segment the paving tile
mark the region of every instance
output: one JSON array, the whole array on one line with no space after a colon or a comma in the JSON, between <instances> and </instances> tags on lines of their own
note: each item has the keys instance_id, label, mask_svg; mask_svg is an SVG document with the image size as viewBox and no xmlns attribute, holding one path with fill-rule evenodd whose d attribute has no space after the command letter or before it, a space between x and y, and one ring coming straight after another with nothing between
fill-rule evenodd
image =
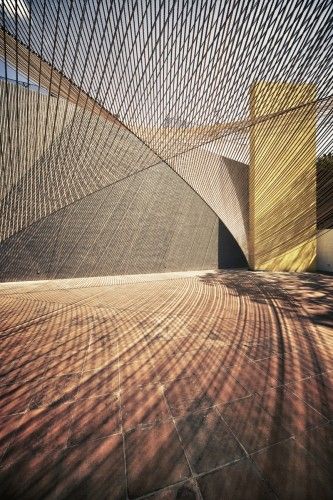
<instances>
[{"instance_id":1,"label":"paving tile","mask_svg":"<svg viewBox=\"0 0 333 500\"><path fill-rule=\"evenodd\" d=\"M249 360L245 353L240 346L232 345L221 345L212 347L206 354L205 358L207 363L212 371L218 371L222 368L231 367L243 363L247 363Z\"/></svg>"},{"instance_id":2,"label":"paving tile","mask_svg":"<svg viewBox=\"0 0 333 500\"><path fill-rule=\"evenodd\" d=\"M124 430L127 431L140 426L145 426L171 419L171 415L163 394L163 388L159 385L152 385L148 386L131 388L126 388L121 392L122 424Z\"/></svg>"},{"instance_id":3,"label":"paving tile","mask_svg":"<svg viewBox=\"0 0 333 500\"><path fill-rule=\"evenodd\" d=\"M153 362L158 362L159 360L172 357L175 353L175 344L174 340L170 339L165 339L158 337L160 336L155 336L147 341L147 345L151 354Z\"/></svg>"},{"instance_id":4,"label":"paving tile","mask_svg":"<svg viewBox=\"0 0 333 500\"><path fill-rule=\"evenodd\" d=\"M82 353L77 354L57 355L58 356L48 357L46 364L46 368L44 374L44 378L51 378L66 375L77 374L81 373L83 366L85 356L84 352L80 352Z\"/></svg>"},{"instance_id":5,"label":"paving tile","mask_svg":"<svg viewBox=\"0 0 333 500\"><path fill-rule=\"evenodd\" d=\"M265 411L263 407L258 404L255 397L251 397L229 403L223 406L217 406L218 410L248 453L251 453L264 447L273 444L289 437L291 435L270 415Z\"/></svg>"},{"instance_id":6,"label":"paving tile","mask_svg":"<svg viewBox=\"0 0 333 500\"><path fill-rule=\"evenodd\" d=\"M97 370L107 366L111 368L116 366L118 363L118 350L112 348L106 349L100 349L88 350L86 354L83 367L83 371L88 371Z\"/></svg>"},{"instance_id":7,"label":"paving tile","mask_svg":"<svg viewBox=\"0 0 333 500\"><path fill-rule=\"evenodd\" d=\"M153 329L153 334L161 337L165 339L171 339L187 337L189 335L189 331L187 327L187 322L186 318L182 315L173 315L167 314L159 319L156 314ZM162 303L164 299L161 297Z\"/></svg>"},{"instance_id":8,"label":"paving tile","mask_svg":"<svg viewBox=\"0 0 333 500\"><path fill-rule=\"evenodd\" d=\"M4 340L0 338L1 345L0 364L0 376L5 375L8 370L8 367L12 366L16 359L22 355L22 348L21 346L17 347L14 346L9 348L6 348Z\"/></svg>"},{"instance_id":9,"label":"paving tile","mask_svg":"<svg viewBox=\"0 0 333 500\"><path fill-rule=\"evenodd\" d=\"M157 383L159 382L159 377L156 370L151 362L140 363L139 361L135 363L131 363L119 366L120 381L120 385L121 389L129 388L134 387Z\"/></svg>"},{"instance_id":10,"label":"paving tile","mask_svg":"<svg viewBox=\"0 0 333 500\"><path fill-rule=\"evenodd\" d=\"M285 357L275 356L256 362L256 364L266 375L267 385L273 386L285 385L310 376L312 373L309 363L304 363L299 355L293 351L293 353L286 358Z\"/></svg>"},{"instance_id":11,"label":"paving tile","mask_svg":"<svg viewBox=\"0 0 333 500\"><path fill-rule=\"evenodd\" d=\"M137 350L139 351L147 346L146 340L147 336L140 328L138 329L135 325L133 329L130 325L128 328L123 327L123 331L122 335L118 337L118 343L119 353L122 353L130 349ZM117 328L118 332L119 334L119 328Z\"/></svg>"},{"instance_id":12,"label":"paving tile","mask_svg":"<svg viewBox=\"0 0 333 500\"><path fill-rule=\"evenodd\" d=\"M169 406L172 415L176 417L191 412L197 411L201 409L208 408L214 405L214 401L210 397L205 391L198 378L194 375L180 378L170 381L165 384L165 396Z\"/></svg>"},{"instance_id":13,"label":"paving tile","mask_svg":"<svg viewBox=\"0 0 333 500\"><path fill-rule=\"evenodd\" d=\"M109 349L110 349L114 352L118 352L118 343L117 341L111 333L107 331L103 331L99 333L95 332L91 334L89 346L90 350Z\"/></svg>"},{"instance_id":14,"label":"paving tile","mask_svg":"<svg viewBox=\"0 0 333 500\"><path fill-rule=\"evenodd\" d=\"M31 454L37 453L41 449L45 449L50 453L57 449L64 449L67 444L70 420L71 408L71 404L65 403L60 405L33 410L29 411L22 416L15 437L8 448L3 457L2 465L6 467L22 461L28 460Z\"/></svg>"},{"instance_id":15,"label":"paving tile","mask_svg":"<svg viewBox=\"0 0 333 500\"><path fill-rule=\"evenodd\" d=\"M30 404L31 409L49 405L56 402L74 401L80 378L79 374L71 374L69 375L64 375L56 377L48 378L41 380L40 387L37 387L34 392Z\"/></svg>"},{"instance_id":16,"label":"paving tile","mask_svg":"<svg viewBox=\"0 0 333 500\"><path fill-rule=\"evenodd\" d=\"M9 415L11 416L0 417L0 468L1 464L2 458L10 444L12 443L15 438L20 425L22 419L22 415Z\"/></svg>"},{"instance_id":17,"label":"paving tile","mask_svg":"<svg viewBox=\"0 0 333 500\"><path fill-rule=\"evenodd\" d=\"M109 435L119 433L121 429L120 414L120 404L118 396L105 396L95 398L81 399L73 403L71 411L71 419L68 446L93 439L97 439L105 437Z\"/></svg>"},{"instance_id":18,"label":"paving tile","mask_svg":"<svg viewBox=\"0 0 333 500\"><path fill-rule=\"evenodd\" d=\"M46 365L45 360L47 359L44 357L32 357L32 360L30 355L24 355L19 358L13 362L9 365L5 365L2 369L0 376L0 385L18 384L22 384L29 381L33 380L37 380L42 377L45 371Z\"/></svg>"},{"instance_id":19,"label":"paving tile","mask_svg":"<svg viewBox=\"0 0 333 500\"><path fill-rule=\"evenodd\" d=\"M286 360L291 356L298 356L306 369L312 374L321 374L333 369L332 349L331 349L326 341L327 339L326 332L322 335L318 336L317 332L310 336L305 336L293 346L292 353L288 352L285 354Z\"/></svg>"},{"instance_id":20,"label":"paving tile","mask_svg":"<svg viewBox=\"0 0 333 500\"><path fill-rule=\"evenodd\" d=\"M207 342L203 336L192 335L192 336L178 338L170 339L168 344L170 352L179 353L188 353L194 351L202 350L206 351L211 349L212 345Z\"/></svg>"},{"instance_id":21,"label":"paving tile","mask_svg":"<svg viewBox=\"0 0 333 500\"><path fill-rule=\"evenodd\" d=\"M333 395L332 390L329 386L328 379L321 376L317 376L302 380L288 386L288 389L300 398L317 410L323 415L329 419L333 419Z\"/></svg>"},{"instance_id":22,"label":"paving tile","mask_svg":"<svg viewBox=\"0 0 333 500\"><path fill-rule=\"evenodd\" d=\"M1 498L126 498L123 438L120 432L118 395L123 402L120 406L126 442L129 496L147 495L151 498L202 498L195 481L191 479L187 458L195 471L200 471L198 480L203 498L270 498L269 482L283 498L327 498L327 487L332 458L332 431L324 417L332 418L332 372L333 334L327 326L329 319L328 299L313 302L315 275L281 275L232 272L215 275L212 286L197 278L180 280L107 287L41 291L3 299L0 313L1 323L12 331L0 335L0 471ZM285 324L279 331L275 316L277 306ZM252 455L246 460L233 432ZM264 482L251 461L253 457L266 475ZM198 300L187 300L192 285ZM275 296L275 306L266 297L267 285L270 297ZM71 304L71 310L61 311L62 304ZM92 298L92 290L104 293L97 298ZM175 312L169 315L171 295ZM85 300L84 305L75 305L76 300ZM291 432L296 434L294 439L287 439ZM290 302L289 293L297 298ZM157 388L165 390L164 398ZM39 302L41 298L53 303ZM49 313L54 316L37 317Z\"/></svg>"},{"instance_id":23,"label":"paving tile","mask_svg":"<svg viewBox=\"0 0 333 500\"><path fill-rule=\"evenodd\" d=\"M34 338L33 332L30 332L19 325L15 325L18 329L18 331L9 334L3 338L2 343L4 349L8 349L16 354L22 354L22 347L26 348L33 342ZM17 357L15 355L14 359Z\"/></svg>"},{"instance_id":24,"label":"paving tile","mask_svg":"<svg viewBox=\"0 0 333 500\"><path fill-rule=\"evenodd\" d=\"M6 499L17 499L34 500L40 498L54 498L53 494L56 485L61 481L62 455L60 450L50 452L49 450L41 449L29 450L29 454L22 453L21 456L17 455L15 461L6 465L7 466L0 469L1 498Z\"/></svg>"},{"instance_id":25,"label":"paving tile","mask_svg":"<svg viewBox=\"0 0 333 500\"><path fill-rule=\"evenodd\" d=\"M82 498L84 493L84 498L109 499L111 498L120 499L126 498L125 472L123 446L123 439L121 435L114 435L103 439L82 443L66 450L62 459L63 476L64 478L63 482L56 486L54 498Z\"/></svg>"},{"instance_id":26,"label":"paving tile","mask_svg":"<svg viewBox=\"0 0 333 500\"><path fill-rule=\"evenodd\" d=\"M205 340L209 339L213 341L227 341L230 336L230 327L232 326L227 320L223 314L224 311L220 310L221 314L217 315L212 315L208 316L203 314L199 316L195 314L193 314L187 318L187 325L190 335L198 334L204 336Z\"/></svg>"},{"instance_id":27,"label":"paving tile","mask_svg":"<svg viewBox=\"0 0 333 500\"><path fill-rule=\"evenodd\" d=\"M307 428L319 425L326 422L326 418L302 400L293 394L287 389L281 387L279 388L275 388L268 391L257 398L258 403L271 415L291 434L296 434L303 431Z\"/></svg>"},{"instance_id":28,"label":"paving tile","mask_svg":"<svg viewBox=\"0 0 333 500\"><path fill-rule=\"evenodd\" d=\"M144 341L139 343L135 343L131 345L125 343L120 347L119 352L119 363L124 364L138 362L144 363L150 361L152 356L150 351L148 347Z\"/></svg>"},{"instance_id":29,"label":"paving tile","mask_svg":"<svg viewBox=\"0 0 333 500\"><path fill-rule=\"evenodd\" d=\"M220 368L219 369L205 373L203 378L202 374L198 374L198 378L203 386L206 394L214 404L221 404L248 396L250 392L243 387L231 374L227 369L224 370Z\"/></svg>"},{"instance_id":30,"label":"paving tile","mask_svg":"<svg viewBox=\"0 0 333 500\"><path fill-rule=\"evenodd\" d=\"M42 376L44 376L47 366L47 360L46 356L42 356L35 360L35 362L30 364L26 363L25 365L21 367L19 377L20 382L24 380L24 383L37 380Z\"/></svg>"},{"instance_id":31,"label":"paving tile","mask_svg":"<svg viewBox=\"0 0 333 500\"><path fill-rule=\"evenodd\" d=\"M176 426L183 444L188 459L194 472L199 474L233 461L242 457L244 453L227 426L222 420L218 412L214 409L211 409L192 414L189 414L185 417L176 420Z\"/></svg>"},{"instance_id":32,"label":"paving tile","mask_svg":"<svg viewBox=\"0 0 333 500\"><path fill-rule=\"evenodd\" d=\"M333 370L329 370L331 371L326 372L320 376L322 383L327 387L332 390L333 388Z\"/></svg>"},{"instance_id":33,"label":"paving tile","mask_svg":"<svg viewBox=\"0 0 333 500\"><path fill-rule=\"evenodd\" d=\"M155 493L143 498L154 500L197 500L201 499L198 487L194 480L190 480L183 483L178 484Z\"/></svg>"},{"instance_id":34,"label":"paving tile","mask_svg":"<svg viewBox=\"0 0 333 500\"><path fill-rule=\"evenodd\" d=\"M196 351L185 353L177 353L161 359L154 359L155 367L162 383L187 376L191 374L196 374L200 370L203 365L207 366L207 359L205 364L206 351L200 352Z\"/></svg>"},{"instance_id":35,"label":"paving tile","mask_svg":"<svg viewBox=\"0 0 333 500\"><path fill-rule=\"evenodd\" d=\"M300 434L296 437L296 441L306 449L316 460L320 465L324 467L330 472L332 467L333 459L333 428L331 424L325 425L308 430Z\"/></svg>"},{"instance_id":36,"label":"paving tile","mask_svg":"<svg viewBox=\"0 0 333 500\"><path fill-rule=\"evenodd\" d=\"M245 361L227 368L226 369L230 375L240 383L242 387L244 387L248 393L252 393L267 390L270 386L267 374L265 371L261 370L257 364L249 361Z\"/></svg>"},{"instance_id":37,"label":"paving tile","mask_svg":"<svg viewBox=\"0 0 333 500\"><path fill-rule=\"evenodd\" d=\"M258 344L254 343L256 344L247 345L243 347L244 352L251 360L256 361L272 356L277 354L276 349L272 349L274 348L268 343L260 343Z\"/></svg>"},{"instance_id":38,"label":"paving tile","mask_svg":"<svg viewBox=\"0 0 333 500\"><path fill-rule=\"evenodd\" d=\"M38 498L75 499L86 499L90 498L107 499L113 498L126 499L125 474L122 435L115 435L107 438L80 444L64 450L58 450L50 454L41 449L30 455L29 460L20 461L19 468L12 466L0 470L0 479L4 498L21 498L34 500ZM19 482L17 478L17 470L19 470Z\"/></svg>"},{"instance_id":39,"label":"paving tile","mask_svg":"<svg viewBox=\"0 0 333 500\"><path fill-rule=\"evenodd\" d=\"M80 359L84 358L85 354L88 349L88 345L89 345L88 341L85 342L81 340L79 336L78 337L64 341L58 343L54 342L48 345L46 349L48 354L48 357L52 358L53 357L61 356L65 359L67 356L74 355Z\"/></svg>"},{"instance_id":40,"label":"paving tile","mask_svg":"<svg viewBox=\"0 0 333 500\"><path fill-rule=\"evenodd\" d=\"M105 366L98 370L84 371L81 375L77 392L75 394L76 399L100 396L114 393L119 391L119 377L118 364L109 366Z\"/></svg>"},{"instance_id":41,"label":"paving tile","mask_svg":"<svg viewBox=\"0 0 333 500\"><path fill-rule=\"evenodd\" d=\"M28 409L33 394L33 390L31 385L17 384L10 384L12 385L7 385L0 388L0 416L5 416L17 413L22 413Z\"/></svg>"},{"instance_id":42,"label":"paving tile","mask_svg":"<svg viewBox=\"0 0 333 500\"><path fill-rule=\"evenodd\" d=\"M149 493L183 480L190 477L190 471L187 464L184 452L173 423L167 422L149 428L141 429L136 429L125 434L125 450L127 469L129 498L132 498Z\"/></svg>"},{"instance_id":43,"label":"paving tile","mask_svg":"<svg viewBox=\"0 0 333 500\"><path fill-rule=\"evenodd\" d=\"M25 350L26 354L32 355L36 355L40 357L46 358L51 356L55 356L61 354L65 354L68 350L67 348L65 351L63 346L59 350L59 344L56 340L52 338L48 338L47 342L43 339L37 339L29 343Z\"/></svg>"},{"instance_id":44,"label":"paving tile","mask_svg":"<svg viewBox=\"0 0 333 500\"><path fill-rule=\"evenodd\" d=\"M316 463L312 457L292 439L261 451L253 455L253 459L256 464L279 498L294 499L327 499L332 498L332 481L328 473Z\"/></svg>"},{"instance_id":45,"label":"paving tile","mask_svg":"<svg viewBox=\"0 0 333 500\"><path fill-rule=\"evenodd\" d=\"M222 468L216 471L209 473L198 478L198 484L204 500L219 500L223 499L242 500L267 500L276 498L258 474L250 460L240 460L240 461Z\"/></svg>"}]
</instances>

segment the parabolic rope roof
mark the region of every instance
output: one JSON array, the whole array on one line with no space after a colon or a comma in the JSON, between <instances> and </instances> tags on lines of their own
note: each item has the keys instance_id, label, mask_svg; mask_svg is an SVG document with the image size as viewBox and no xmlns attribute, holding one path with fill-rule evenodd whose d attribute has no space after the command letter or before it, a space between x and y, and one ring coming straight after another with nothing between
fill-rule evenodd
<instances>
[{"instance_id":1,"label":"parabolic rope roof","mask_svg":"<svg viewBox=\"0 0 333 500\"><path fill-rule=\"evenodd\" d=\"M292 255L293 269L303 268L289 248L291 239L304 254L313 252L304 244L316 236L316 213L322 204L321 227L329 227L333 217L326 204L332 193L330 169L314 170L316 159L332 151L333 138L332 125L333 88L332 69L332 39L333 3L329 0L190 1L24 0L2 0L0 51L1 63L1 213L0 280L23 278L85 276L212 268L218 266L217 249L221 224L237 243L245 259L255 268L285 266L286 255ZM316 180L323 191L316 204Z\"/></svg>"}]
</instances>

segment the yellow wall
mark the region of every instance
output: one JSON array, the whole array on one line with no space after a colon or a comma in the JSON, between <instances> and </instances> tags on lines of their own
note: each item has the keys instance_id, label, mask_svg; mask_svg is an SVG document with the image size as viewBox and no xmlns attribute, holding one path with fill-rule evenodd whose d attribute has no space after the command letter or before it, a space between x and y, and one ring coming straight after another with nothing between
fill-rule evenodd
<instances>
[{"instance_id":1,"label":"yellow wall","mask_svg":"<svg viewBox=\"0 0 333 500\"><path fill-rule=\"evenodd\" d=\"M316 173L315 164L316 156L315 133L316 120L315 107L312 103L315 98L316 85L283 83L259 82L252 86L250 95L251 117L258 122L250 128L250 171L249 182L250 228L249 243L250 265L252 269L261 269L279 271L301 271L314 269L316 253ZM258 123L260 117L264 118Z\"/></svg>"}]
</instances>

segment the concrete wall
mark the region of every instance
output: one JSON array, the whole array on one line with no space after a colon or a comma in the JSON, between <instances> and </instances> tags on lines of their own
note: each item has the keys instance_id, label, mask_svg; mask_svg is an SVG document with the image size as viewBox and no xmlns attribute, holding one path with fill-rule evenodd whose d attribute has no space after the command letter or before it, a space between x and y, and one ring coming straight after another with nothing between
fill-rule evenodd
<instances>
[{"instance_id":1,"label":"concrete wall","mask_svg":"<svg viewBox=\"0 0 333 500\"><path fill-rule=\"evenodd\" d=\"M3 131L3 153L1 157L2 180L1 199L0 281L129 274L218 268L218 217L185 181L130 132L80 109L74 112L73 104L44 95L39 97L32 91L11 85L6 89L0 84L1 123Z\"/></svg>"},{"instance_id":2,"label":"concrete wall","mask_svg":"<svg viewBox=\"0 0 333 500\"><path fill-rule=\"evenodd\" d=\"M87 197L46 217L3 242L0 247L0 280L42 279L144 273L217 268L218 264L218 218L191 188L168 167L160 164Z\"/></svg>"},{"instance_id":3,"label":"concrete wall","mask_svg":"<svg viewBox=\"0 0 333 500\"><path fill-rule=\"evenodd\" d=\"M99 190L160 162L160 158L125 128L107 121L102 117L74 105L61 98L57 99L46 95L39 95L20 86L0 82L0 118L2 149L0 157L1 167L1 176L0 207L1 211L0 232L0 241L9 237L33 223Z\"/></svg>"},{"instance_id":4,"label":"concrete wall","mask_svg":"<svg viewBox=\"0 0 333 500\"><path fill-rule=\"evenodd\" d=\"M326 229L318 232L317 245L317 270L329 272L333 273L333 229Z\"/></svg>"},{"instance_id":5,"label":"concrete wall","mask_svg":"<svg viewBox=\"0 0 333 500\"><path fill-rule=\"evenodd\" d=\"M223 156L223 140L218 140L206 145L202 146L171 159L170 164L173 169L194 188L214 211L238 244L246 259L248 259L248 197L249 167L244 163L227 158Z\"/></svg>"},{"instance_id":6,"label":"concrete wall","mask_svg":"<svg viewBox=\"0 0 333 500\"><path fill-rule=\"evenodd\" d=\"M318 231L317 242L317 257L316 266L319 271L333 272L333 167L331 163L327 164L317 165L317 227Z\"/></svg>"}]
</instances>

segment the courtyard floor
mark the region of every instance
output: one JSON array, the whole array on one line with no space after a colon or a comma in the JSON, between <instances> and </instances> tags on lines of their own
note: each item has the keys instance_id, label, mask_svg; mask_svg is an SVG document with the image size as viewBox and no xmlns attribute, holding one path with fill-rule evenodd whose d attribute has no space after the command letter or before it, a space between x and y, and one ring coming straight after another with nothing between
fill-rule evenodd
<instances>
[{"instance_id":1,"label":"courtyard floor","mask_svg":"<svg viewBox=\"0 0 333 500\"><path fill-rule=\"evenodd\" d=\"M333 277L316 274L229 272L180 273L120 280L104 278L4 284L0 286L0 498L59 498L119 499L148 497L154 499L322 499L331 498L333 487L329 474L332 466L333 296Z\"/></svg>"}]
</instances>

